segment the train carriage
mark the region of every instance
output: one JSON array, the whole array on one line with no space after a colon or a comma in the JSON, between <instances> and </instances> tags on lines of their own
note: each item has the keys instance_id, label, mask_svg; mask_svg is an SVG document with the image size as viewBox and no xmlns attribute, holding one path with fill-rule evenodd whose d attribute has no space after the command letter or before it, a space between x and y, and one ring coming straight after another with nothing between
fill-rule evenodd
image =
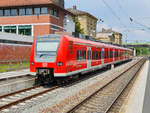
<instances>
[{"instance_id":1,"label":"train carriage","mask_svg":"<svg viewBox=\"0 0 150 113\"><path fill-rule=\"evenodd\" d=\"M32 48L30 60L30 71L32 72L36 72L36 74L38 78L38 80L43 82L48 83L55 81L55 80L64 81L64 80L86 72L101 68L108 65L109 64L114 64L122 61L129 60L132 56L129 55L133 52L131 51L133 50L125 48L107 44L92 41L73 37L64 35L60 35L52 34L51 35L47 35L34 38L33 46Z\"/></svg>"}]
</instances>

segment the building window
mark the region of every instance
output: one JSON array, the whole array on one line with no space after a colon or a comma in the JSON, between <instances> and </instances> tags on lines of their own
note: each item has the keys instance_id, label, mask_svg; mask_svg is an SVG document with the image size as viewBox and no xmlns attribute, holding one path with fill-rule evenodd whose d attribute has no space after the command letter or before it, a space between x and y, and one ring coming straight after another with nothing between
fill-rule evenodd
<instances>
[{"instance_id":1,"label":"building window","mask_svg":"<svg viewBox=\"0 0 150 113\"><path fill-rule=\"evenodd\" d=\"M56 9L54 9L54 16L58 17L58 10Z\"/></svg>"},{"instance_id":2,"label":"building window","mask_svg":"<svg viewBox=\"0 0 150 113\"><path fill-rule=\"evenodd\" d=\"M18 32L20 35L24 35L31 36L32 34L32 26L30 25L25 25L23 26L18 26Z\"/></svg>"},{"instance_id":3,"label":"building window","mask_svg":"<svg viewBox=\"0 0 150 113\"><path fill-rule=\"evenodd\" d=\"M20 16L25 15L25 8L21 8L20 10L19 8L19 14Z\"/></svg>"},{"instance_id":4,"label":"building window","mask_svg":"<svg viewBox=\"0 0 150 113\"><path fill-rule=\"evenodd\" d=\"M18 13L17 9L11 9L11 16L17 16L18 14Z\"/></svg>"},{"instance_id":5,"label":"building window","mask_svg":"<svg viewBox=\"0 0 150 113\"><path fill-rule=\"evenodd\" d=\"M50 8L50 15L54 15L54 9L52 8Z\"/></svg>"},{"instance_id":6,"label":"building window","mask_svg":"<svg viewBox=\"0 0 150 113\"><path fill-rule=\"evenodd\" d=\"M12 33L16 33L16 26L4 26L4 32Z\"/></svg>"},{"instance_id":7,"label":"building window","mask_svg":"<svg viewBox=\"0 0 150 113\"><path fill-rule=\"evenodd\" d=\"M32 8L26 8L26 15L32 15L33 13L33 12Z\"/></svg>"},{"instance_id":8,"label":"building window","mask_svg":"<svg viewBox=\"0 0 150 113\"><path fill-rule=\"evenodd\" d=\"M40 8L34 8L34 13L35 15L39 15L40 13Z\"/></svg>"},{"instance_id":9,"label":"building window","mask_svg":"<svg viewBox=\"0 0 150 113\"><path fill-rule=\"evenodd\" d=\"M54 25L50 25L51 29L54 30L59 30L59 27L58 27Z\"/></svg>"},{"instance_id":10,"label":"building window","mask_svg":"<svg viewBox=\"0 0 150 113\"><path fill-rule=\"evenodd\" d=\"M0 32L2 32L2 26L0 26Z\"/></svg>"},{"instance_id":11,"label":"building window","mask_svg":"<svg viewBox=\"0 0 150 113\"><path fill-rule=\"evenodd\" d=\"M0 16L3 16L3 10L0 10Z\"/></svg>"},{"instance_id":12,"label":"building window","mask_svg":"<svg viewBox=\"0 0 150 113\"><path fill-rule=\"evenodd\" d=\"M58 9L50 8L50 15L57 17L59 17L59 13Z\"/></svg>"},{"instance_id":13,"label":"building window","mask_svg":"<svg viewBox=\"0 0 150 113\"><path fill-rule=\"evenodd\" d=\"M5 9L4 12L5 17L6 16L10 16L10 9Z\"/></svg>"},{"instance_id":14,"label":"building window","mask_svg":"<svg viewBox=\"0 0 150 113\"><path fill-rule=\"evenodd\" d=\"M46 7L42 7L41 10L41 14L48 14L48 8Z\"/></svg>"}]
</instances>

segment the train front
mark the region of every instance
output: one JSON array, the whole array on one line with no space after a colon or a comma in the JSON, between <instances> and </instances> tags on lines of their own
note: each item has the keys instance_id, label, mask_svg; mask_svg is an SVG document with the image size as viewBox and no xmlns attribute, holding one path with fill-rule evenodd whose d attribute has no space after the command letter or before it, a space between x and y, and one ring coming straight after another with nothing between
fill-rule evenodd
<instances>
[{"instance_id":1,"label":"train front","mask_svg":"<svg viewBox=\"0 0 150 113\"><path fill-rule=\"evenodd\" d=\"M53 35L49 35L38 37L37 36L35 40L34 40L31 52L30 63L30 71L32 72L36 72L36 76L37 76L36 82L44 84L48 84L54 81L54 71L56 59L57 51L61 37L60 35L56 35L52 34Z\"/></svg>"}]
</instances>

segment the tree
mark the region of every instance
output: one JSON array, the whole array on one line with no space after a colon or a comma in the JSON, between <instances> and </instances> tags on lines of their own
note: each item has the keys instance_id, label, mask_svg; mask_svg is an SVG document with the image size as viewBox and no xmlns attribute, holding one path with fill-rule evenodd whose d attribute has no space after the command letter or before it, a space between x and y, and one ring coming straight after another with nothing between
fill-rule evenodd
<instances>
[{"instance_id":1,"label":"tree","mask_svg":"<svg viewBox=\"0 0 150 113\"><path fill-rule=\"evenodd\" d=\"M84 34L84 29L81 28L81 25L76 17L73 17L73 20L75 24L75 32L78 33Z\"/></svg>"}]
</instances>

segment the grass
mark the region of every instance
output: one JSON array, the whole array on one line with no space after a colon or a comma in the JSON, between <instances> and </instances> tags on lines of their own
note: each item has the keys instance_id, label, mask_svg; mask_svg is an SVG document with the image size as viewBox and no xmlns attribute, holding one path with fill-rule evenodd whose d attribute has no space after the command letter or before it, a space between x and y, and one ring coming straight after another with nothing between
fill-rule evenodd
<instances>
[{"instance_id":1,"label":"grass","mask_svg":"<svg viewBox=\"0 0 150 113\"><path fill-rule=\"evenodd\" d=\"M14 63L10 66L9 64L0 64L0 73L5 72L11 71L24 69L29 67L29 62L23 62L22 65L19 63Z\"/></svg>"}]
</instances>

